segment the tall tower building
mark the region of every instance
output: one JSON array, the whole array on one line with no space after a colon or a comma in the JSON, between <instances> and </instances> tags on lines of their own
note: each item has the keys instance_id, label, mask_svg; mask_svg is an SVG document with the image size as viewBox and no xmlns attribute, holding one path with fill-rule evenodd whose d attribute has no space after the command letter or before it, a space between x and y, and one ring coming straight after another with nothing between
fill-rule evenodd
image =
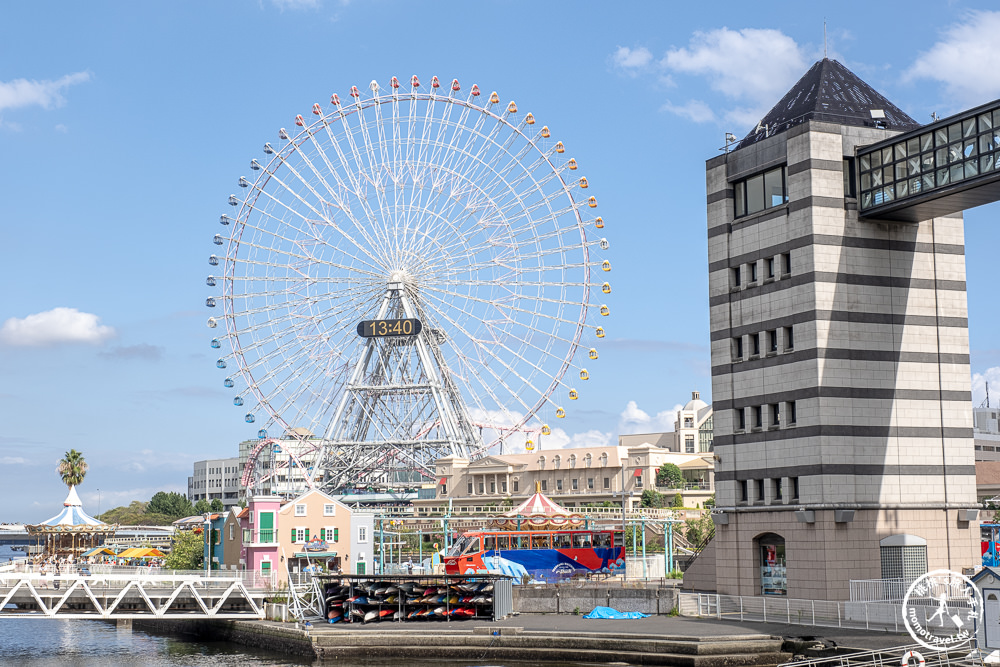
<instances>
[{"instance_id":1,"label":"tall tower building","mask_svg":"<svg viewBox=\"0 0 1000 667\"><path fill-rule=\"evenodd\" d=\"M856 150L921 126L839 63L825 58L813 66L736 148L707 162L707 210L710 286L712 378L718 514L714 544L696 566L703 571L714 558L715 588L719 593L848 600L850 580L915 576L940 567L958 571L975 565L978 548L974 460L962 213L910 223L860 220L858 215ZM868 193L881 173L865 163L862 189Z\"/></svg>"}]
</instances>

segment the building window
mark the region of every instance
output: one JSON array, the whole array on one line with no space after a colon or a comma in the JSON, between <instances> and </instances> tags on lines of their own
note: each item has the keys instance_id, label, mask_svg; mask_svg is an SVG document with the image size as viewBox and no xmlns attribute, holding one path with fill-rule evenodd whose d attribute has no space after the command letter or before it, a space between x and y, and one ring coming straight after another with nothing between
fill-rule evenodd
<instances>
[{"instance_id":1,"label":"building window","mask_svg":"<svg viewBox=\"0 0 1000 667\"><path fill-rule=\"evenodd\" d=\"M732 287L737 288L741 286L741 267L736 267L731 270L731 279Z\"/></svg>"},{"instance_id":2,"label":"building window","mask_svg":"<svg viewBox=\"0 0 1000 667\"><path fill-rule=\"evenodd\" d=\"M474 491L473 488L473 483L469 481L468 486L468 495L473 495Z\"/></svg>"},{"instance_id":3,"label":"building window","mask_svg":"<svg viewBox=\"0 0 1000 667\"><path fill-rule=\"evenodd\" d=\"M756 480L757 492L757 500L763 502L765 499L765 483L763 479L758 479L760 480Z\"/></svg>"},{"instance_id":4,"label":"building window","mask_svg":"<svg viewBox=\"0 0 1000 667\"><path fill-rule=\"evenodd\" d=\"M685 435L685 453L691 454L695 453L695 443L693 435Z\"/></svg>"},{"instance_id":5,"label":"building window","mask_svg":"<svg viewBox=\"0 0 1000 667\"><path fill-rule=\"evenodd\" d=\"M547 480L541 480L541 490L547 490Z\"/></svg>"},{"instance_id":6,"label":"building window","mask_svg":"<svg viewBox=\"0 0 1000 667\"><path fill-rule=\"evenodd\" d=\"M588 478L587 481L587 486L588 490L592 490L595 488L594 483L594 478Z\"/></svg>"},{"instance_id":7,"label":"building window","mask_svg":"<svg viewBox=\"0 0 1000 667\"><path fill-rule=\"evenodd\" d=\"M294 516L299 517L303 517L307 516L307 508L305 504L296 504L294 508Z\"/></svg>"},{"instance_id":8,"label":"building window","mask_svg":"<svg viewBox=\"0 0 1000 667\"><path fill-rule=\"evenodd\" d=\"M787 404L787 420L789 425L796 424L797 422L796 405L796 401L789 401Z\"/></svg>"},{"instance_id":9,"label":"building window","mask_svg":"<svg viewBox=\"0 0 1000 667\"><path fill-rule=\"evenodd\" d=\"M927 573L927 547L924 545L880 546L881 566L882 579L901 579L905 582L911 582Z\"/></svg>"},{"instance_id":10,"label":"building window","mask_svg":"<svg viewBox=\"0 0 1000 667\"><path fill-rule=\"evenodd\" d=\"M557 454L557 455L554 456L553 461L553 468L558 470L561 466L561 456Z\"/></svg>"},{"instance_id":11,"label":"building window","mask_svg":"<svg viewBox=\"0 0 1000 667\"><path fill-rule=\"evenodd\" d=\"M517 492L519 491L519 481L517 480L513 480L512 483L512 491L516 493Z\"/></svg>"},{"instance_id":12,"label":"building window","mask_svg":"<svg viewBox=\"0 0 1000 667\"><path fill-rule=\"evenodd\" d=\"M740 408L735 410L736 416L736 430L745 430L745 413L744 409Z\"/></svg>"},{"instance_id":13,"label":"building window","mask_svg":"<svg viewBox=\"0 0 1000 667\"><path fill-rule=\"evenodd\" d=\"M782 273L786 276L791 274L792 267L791 266L791 257L790 253L785 253L781 255L782 261Z\"/></svg>"},{"instance_id":14,"label":"building window","mask_svg":"<svg viewBox=\"0 0 1000 667\"><path fill-rule=\"evenodd\" d=\"M777 330L771 330L767 332L767 336L768 352L772 354L777 353L778 349L778 337Z\"/></svg>"},{"instance_id":15,"label":"building window","mask_svg":"<svg viewBox=\"0 0 1000 667\"><path fill-rule=\"evenodd\" d=\"M324 504L323 516L335 516L335 504Z\"/></svg>"},{"instance_id":16,"label":"building window","mask_svg":"<svg viewBox=\"0 0 1000 667\"><path fill-rule=\"evenodd\" d=\"M772 480L773 481L774 497L775 502L779 502L782 501L782 478L777 478Z\"/></svg>"},{"instance_id":17,"label":"building window","mask_svg":"<svg viewBox=\"0 0 1000 667\"><path fill-rule=\"evenodd\" d=\"M358 543L367 543L368 539L368 532L366 526L358 526Z\"/></svg>"},{"instance_id":18,"label":"building window","mask_svg":"<svg viewBox=\"0 0 1000 667\"><path fill-rule=\"evenodd\" d=\"M792 326L787 326L789 327L784 327L785 341L785 350L789 351L794 349L794 341L793 330Z\"/></svg>"},{"instance_id":19,"label":"building window","mask_svg":"<svg viewBox=\"0 0 1000 667\"><path fill-rule=\"evenodd\" d=\"M767 279L773 279L775 276L775 264L773 256L772 258L765 258L765 270Z\"/></svg>"},{"instance_id":20,"label":"building window","mask_svg":"<svg viewBox=\"0 0 1000 667\"><path fill-rule=\"evenodd\" d=\"M603 480L603 488L606 489L610 489L610 478L608 477L604 477Z\"/></svg>"},{"instance_id":21,"label":"building window","mask_svg":"<svg viewBox=\"0 0 1000 667\"><path fill-rule=\"evenodd\" d=\"M643 478L641 474L640 472L640 474L635 476L635 487L638 488L642 488L643 486Z\"/></svg>"},{"instance_id":22,"label":"building window","mask_svg":"<svg viewBox=\"0 0 1000 667\"><path fill-rule=\"evenodd\" d=\"M447 485L445 484L441 484L440 487L440 493L443 497L447 495Z\"/></svg>"},{"instance_id":23,"label":"building window","mask_svg":"<svg viewBox=\"0 0 1000 667\"><path fill-rule=\"evenodd\" d=\"M571 468L575 468L577 462L577 458L575 454L571 454L569 458L569 463Z\"/></svg>"},{"instance_id":24,"label":"building window","mask_svg":"<svg viewBox=\"0 0 1000 667\"><path fill-rule=\"evenodd\" d=\"M563 488L563 484L561 479L557 480L556 481L556 490L560 492Z\"/></svg>"},{"instance_id":25,"label":"building window","mask_svg":"<svg viewBox=\"0 0 1000 667\"><path fill-rule=\"evenodd\" d=\"M760 355L760 336L758 333L750 334L751 352L751 356L755 357Z\"/></svg>"},{"instance_id":26,"label":"building window","mask_svg":"<svg viewBox=\"0 0 1000 667\"><path fill-rule=\"evenodd\" d=\"M505 480L501 481L501 492L503 493L507 493L507 482L508 481Z\"/></svg>"},{"instance_id":27,"label":"building window","mask_svg":"<svg viewBox=\"0 0 1000 667\"><path fill-rule=\"evenodd\" d=\"M790 479L792 498L792 500L799 500L799 481L798 477L792 477Z\"/></svg>"},{"instance_id":28,"label":"building window","mask_svg":"<svg viewBox=\"0 0 1000 667\"><path fill-rule=\"evenodd\" d=\"M762 410L761 406L752 406L753 416L753 424L754 428L762 428L763 424L762 414Z\"/></svg>"},{"instance_id":29,"label":"building window","mask_svg":"<svg viewBox=\"0 0 1000 667\"><path fill-rule=\"evenodd\" d=\"M589 468L592 464L592 456L589 452L585 457L585 466Z\"/></svg>"},{"instance_id":30,"label":"building window","mask_svg":"<svg viewBox=\"0 0 1000 667\"><path fill-rule=\"evenodd\" d=\"M481 494L485 494L485 486L484 482L479 482L478 485L478 493Z\"/></svg>"},{"instance_id":31,"label":"building window","mask_svg":"<svg viewBox=\"0 0 1000 667\"><path fill-rule=\"evenodd\" d=\"M578 490L578 479L574 477L571 481L571 489L574 491Z\"/></svg>"},{"instance_id":32,"label":"building window","mask_svg":"<svg viewBox=\"0 0 1000 667\"><path fill-rule=\"evenodd\" d=\"M608 455L606 452L602 452L600 459L601 459L601 465L602 467L606 467L608 463Z\"/></svg>"},{"instance_id":33,"label":"building window","mask_svg":"<svg viewBox=\"0 0 1000 667\"><path fill-rule=\"evenodd\" d=\"M694 426L694 418L689 416L685 416L684 419L684 428L693 428Z\"/></svg>"},{"instance_id":34,"label":"building window","mask_svg":"<svg viewBox=\"0 0 1000 667\"><path fill-rule=\"evenodd\" d=\"M758 269L757 262L752 262L748 264L749 268L749 283L752 284L756 283L758 280Z\"/></svg>"},{"instance_id":35,"label":"building window","mask_svg":"<svg viewBox=\"0 0 1000 667\"><path fill-rule=\"evenodd\" d=\"M770 422L772 426L776 427L780 425L780 411L779 404L770 404Z\"/></svg>"},{"instance_id":36,"label":"building window","mask_svg":"<svg viewBox=\"0 0 1000 667\"><path fill-rule=\"evenodd\" d=\"M786 167L782 166L734 183L734 210L736 218L755 213L784 204L788 201L786 182Z\"/></svg>"},{"instance_id":37,"label":"building window","mask_svg":"<svg viewBox=\"0 0 1000 667\"><path fill-rule=\"evenodd\" d=\"M303 528L297 528L293 530L293 541L297 543L301 543L308 540L307 533L307 529Z\"/></svg>"},{"instance_id":38,"label":"building window","mask_svg":"<svg viewBox=\"0 0 1000 667\"><path fill-rule=\"evenodd\" d=\"M744 502L744 503L748 501L748 482L745 480L739 481L740 498L740 502Z\"/></svg>"},{"instance_id":39,"label":"building window","mask_svg":"<svg viewBox=\"0 0 1000 667\"><path fill-rule=\"evenodd\" d=\"M733 338L733 356L734 360L743 360L743 339L741 336Z\"/></svg>"},{"instance_id":40,"label":"building window","mask_svg":"<svg viewBox=\"0 0 1000 667\"><path fill-rule=\"evenodd\" d=\"M496 491L496 483L492 481L490 483L490 493L495 495Z\"/></svg>"},{"instance_id":41,"label":"building window","mask_svg":"<svg viewBox=\"0 0 1000 667\"><path fill-rule=\"evenodd\" d=\"M855 171L855 161L853 157L843 157L843 173L844 195L847 197L856 197L856 189L855 184L856 180Z\"/></svg>"}]
</instances>

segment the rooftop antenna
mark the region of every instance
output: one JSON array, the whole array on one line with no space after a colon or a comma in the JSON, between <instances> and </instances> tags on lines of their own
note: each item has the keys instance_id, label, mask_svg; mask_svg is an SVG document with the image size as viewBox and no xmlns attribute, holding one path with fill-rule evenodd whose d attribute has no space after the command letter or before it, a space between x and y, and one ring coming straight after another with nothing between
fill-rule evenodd
<instances>
[{"instance_id":1,"label":"rooftop antenna","mask_svg":"<svg viewBox=\"0 0 1000 667\"><path fill-rule=\"evenodd\" d=\"M984 402L980 407L984 407L988 408L990 407L988 386L989 388L988 382L985 383L986 393L986 398Z\"/></svg>"},{"instance_id":2,"label":"rooftop antenna","mask_svg":"<svg viewBox=\"0 0 1000 667\"><path fill-rule=\"evenodd\" d=\"M932 122L935 122L939 120L939 115L935 111L930 114L932 119Z\"/></svg>"},{"instance_id":3,"label":"rooftop antenna","mask_svg":"<svg viewBox=\"0 0 1000 667\"><path fill-rule=\"evenodd\" d=\"M729 153L730 147L732 144L737 142L737 137L733 134L729 132L725 132L725 145L723 149L726 153Z\"/></svg>"}]
</instances>

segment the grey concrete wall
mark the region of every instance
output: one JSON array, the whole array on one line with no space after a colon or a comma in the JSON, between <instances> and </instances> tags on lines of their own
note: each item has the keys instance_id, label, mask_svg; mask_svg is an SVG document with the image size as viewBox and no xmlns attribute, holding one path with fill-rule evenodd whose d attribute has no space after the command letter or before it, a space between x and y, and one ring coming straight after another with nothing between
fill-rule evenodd
<instances>
[{"instance_id":1,"label":"grey concrete wall","mask_svg":"<svg viewBox=\"0 0 1000 667\"><path fill-rule=\"evenodd\" d=\"M636 611L653 615L666 615L678 604L677 587L615 586L584 586L569 584L514 587L514 610L520 613L554 613L571 614L575 612L586 614L598 606L606 606L622 611Z\"/></svg>"}]
</instances>

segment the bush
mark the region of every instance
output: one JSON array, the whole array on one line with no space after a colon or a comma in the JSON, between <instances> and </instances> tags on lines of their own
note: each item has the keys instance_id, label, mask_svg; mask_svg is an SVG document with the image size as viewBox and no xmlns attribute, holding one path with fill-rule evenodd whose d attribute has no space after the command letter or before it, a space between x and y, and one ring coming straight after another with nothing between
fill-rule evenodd
<instances>
[{"instance_id":1,"label":"bush","mask_svg":"<svg viewBox=\"0 0 1000 667\"><path fill-rule=\"evenodd\" d=\"M675 489L683 488L684 481L682 472L676 464L670 463L665 463L657 470L657 486L667 486L668 488Z\"/></svg>"},{"instance_id":2,"label":"bush","mask_svg":"<svg viewBox=\"0 0 1000 667\"><path fill-rule=\"evenodd\" d=\"M681 493L676 493L671 502L671 508L680 508L684 506L684 501L683 497Z\"/></svg>"}]
</instances>

